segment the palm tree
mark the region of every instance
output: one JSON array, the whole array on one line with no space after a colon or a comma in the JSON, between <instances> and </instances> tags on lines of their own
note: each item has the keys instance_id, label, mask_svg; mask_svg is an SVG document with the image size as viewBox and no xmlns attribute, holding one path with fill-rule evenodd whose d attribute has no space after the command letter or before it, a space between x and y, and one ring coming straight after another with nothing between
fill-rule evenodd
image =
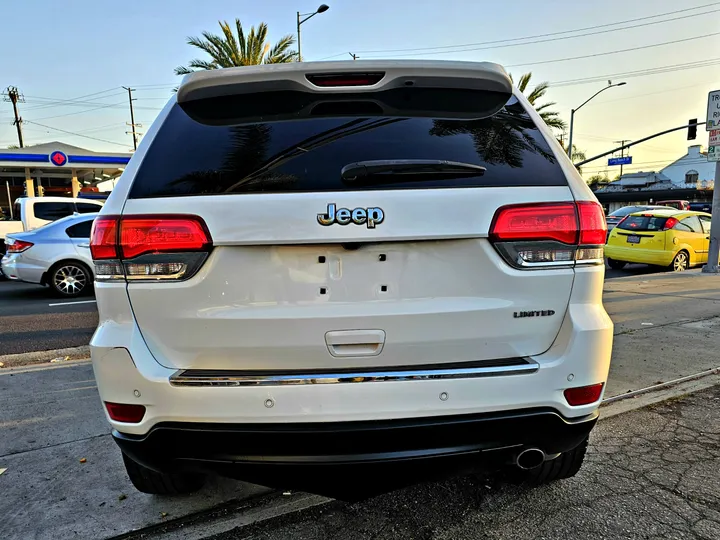
<instances>
[{"instance_id":1,"label":"palm tree","mask_svg":"<svg viewBox=\"0 0 720 540\"><path fill-rule=\"evenodd\" d=\"M536 85L528 95L526 91L532 76L532 71L522 75L518 84L518 88L526 97L549 127L561 130L566 129L566 123L559 117L559 113L546 110L550 107L554 106L556 102L550 102L537 106L536 102L545 95L549 87L549 82L543 82ZM508 74L510 78L514 83L512 74Z\"/></svg>"},{"instance_id":2,"label":"palm tree","mask_svg":"<svg viewBox=\"0 0 720 540\"><path fill-rule=\"evenodd\" d=\"M210 56L210 60L196 59L190 61L188 67L180 66L175 69L176 75L184 75L199 70L207 70L241 66L281 63L288 63L294 61L298 53L290 48L296 40L291 34L283 36L273 47L266 41L268 28L266 23L261 22L256 30L253 26L246 37L239 18L235 22L237 36L233 33L227 21L219 21L223 36L204 31L201 37L188 37L188 44L200 49Z\"/></svg>"}]
</instances>

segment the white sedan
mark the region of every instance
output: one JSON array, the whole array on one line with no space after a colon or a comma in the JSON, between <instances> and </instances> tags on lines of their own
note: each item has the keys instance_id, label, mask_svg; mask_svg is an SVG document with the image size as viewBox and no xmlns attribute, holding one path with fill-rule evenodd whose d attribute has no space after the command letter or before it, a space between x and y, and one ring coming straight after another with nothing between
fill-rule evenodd
<instances>
[{"instance_id":1,"label":"white sedan","mask_svg":"<svg viewBox=\"0 0 720 540\"><path fill-rule=\"evenodd\" d=\"M9 234L5 239L6 251L0 266L2 273L9 279L49 286L60 297L76 297L91 290L94 277L94 268L89 248L89 240L92 224L98 213L86 213L63 218L29 232Z\"/></svg>"}]
</instances>

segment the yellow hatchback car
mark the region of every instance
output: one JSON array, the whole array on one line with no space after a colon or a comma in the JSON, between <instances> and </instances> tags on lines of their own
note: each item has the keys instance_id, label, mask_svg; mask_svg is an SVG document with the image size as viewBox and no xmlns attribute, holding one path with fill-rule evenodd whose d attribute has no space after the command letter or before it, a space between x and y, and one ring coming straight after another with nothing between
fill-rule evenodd
<instances>
[{"instance_id":1,"label":"yellow hatchback car","mask_svg":"<svg viewBox=\"0 0 720 540\"><path fill-rule=\"evenodd\" d=\"M675 271L682 271L691 267L707 263L711 223L711 215L706 213L668 208L637 212L627 216L610 232L605 249L605 255L608 259L609 266L614 269L621 269L628 263L638 263L668 267Z\"/></svg>"}]
</instances>

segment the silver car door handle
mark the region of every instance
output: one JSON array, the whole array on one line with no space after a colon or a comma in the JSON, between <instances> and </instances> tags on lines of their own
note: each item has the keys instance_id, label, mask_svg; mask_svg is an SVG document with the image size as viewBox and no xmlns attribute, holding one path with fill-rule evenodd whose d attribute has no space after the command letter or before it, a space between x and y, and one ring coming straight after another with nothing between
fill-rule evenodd
<instances>
[{"instance_id":1,"label":"silver car door handle","mask_svg":"<svg viewBox=\"0 0 720 540\"><path fill-rule=\"evenodd\" d=\"M76 246L84 248L88 248L90 247L89 243L81 243L83 244L79 244Z\"/></svg>"}]
</instances>

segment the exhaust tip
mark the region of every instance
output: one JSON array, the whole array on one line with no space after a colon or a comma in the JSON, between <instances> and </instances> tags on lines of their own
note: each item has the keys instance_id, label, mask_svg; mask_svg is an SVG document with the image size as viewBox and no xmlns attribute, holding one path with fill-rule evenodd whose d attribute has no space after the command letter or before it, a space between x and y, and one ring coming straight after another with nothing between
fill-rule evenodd
<instances>
[{"instance_id":1,"label":"exhaust tip","mask_svg":"<svg viewBox=\"0 0 720 540\"><path fill-rule=\"evenodd\" d=\"M516 459L516 464L520 469L527 470L533 469L540 466L544 462L546 457L544 452L537 448L528 448L519 453Z\"/></svg>"}]
</instances>

